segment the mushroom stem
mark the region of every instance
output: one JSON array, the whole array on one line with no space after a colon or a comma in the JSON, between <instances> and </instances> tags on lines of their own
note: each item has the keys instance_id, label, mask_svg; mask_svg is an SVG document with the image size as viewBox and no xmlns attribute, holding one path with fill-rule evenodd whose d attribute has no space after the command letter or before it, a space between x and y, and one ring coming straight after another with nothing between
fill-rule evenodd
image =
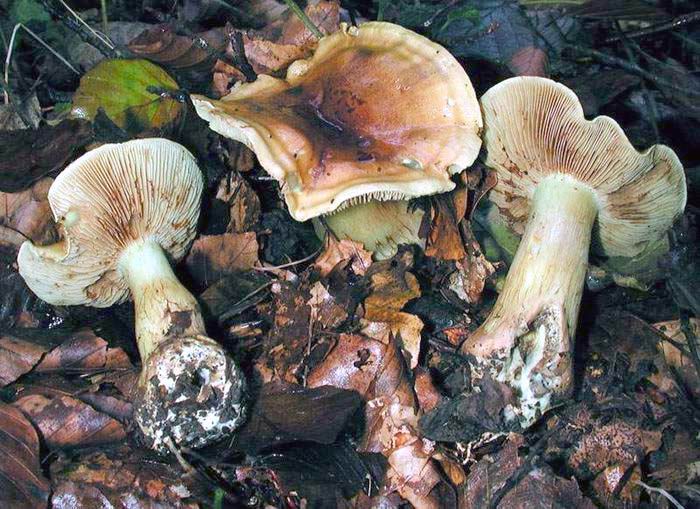
<instances>
[{"instance_id":1,"label":"mushroom stem","mask_svg":"<svg viewBox=\"0 0 700 509\"><path fill-rule=\"evenodd\" d=\"M159 244L152 240L138 241L125 249L119 261L119 267L127 281L134 299L136 336L141 359L145 364L151 353L164 341L174 336L186 336L207 335L199 306L195 298L179 281L173 271L164 251Z\"/></svg>"},{"instance_id":2,"label":"mushroom stem","mask_svg":"<svg viewBox=\"0 0 700 509\"><path fill-rule=\"evenodd\" d=\"M462 351L475 357L478 367L488 370L493 378L509 384L519 393L520 407L515 412L523 425L529 425L551 405L553 396L564 396L571 388L572 347L585 278L592 228L598 212L598 207L592 191L585 185L565 175L556 174L541 180L532 197L530 217L503 288L488 318L462 347Z\"/></svg>"},{"instance_id":3,"label":"mushroom stem","mask_svg":"<svg viewBox=\"0 0 700 509\"><path fill-rule=\"evenodd\" d=\"M355 204L336 212L323 216L326 226L340 239L346 238L363 244L366 249L373 252L376 259L380 260L387 259L396 254L397 248L400 244L416 244L424 246L426 240L419 238L419 232L424 214L423 210L410 208L408 201L381 201L373 200L366 203ZM317 235L322 239L327 231L318 219L314 219L314 225Z\"/></svg>"}]
</instances>

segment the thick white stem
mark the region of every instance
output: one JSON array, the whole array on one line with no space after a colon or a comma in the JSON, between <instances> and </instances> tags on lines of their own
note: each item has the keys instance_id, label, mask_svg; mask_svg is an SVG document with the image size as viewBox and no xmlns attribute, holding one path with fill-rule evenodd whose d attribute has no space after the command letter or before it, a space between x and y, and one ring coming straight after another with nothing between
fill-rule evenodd
<instances>
[{"instance_id":1,"label":"thick white stem","mask_svg":"<svg viewBox=\"0 0 700 509\"><path fill-rule=\"evenodd\" d=\"M125 249L119 261L119 267L127 280L133 297L135 308L135 324L137 341L141 358L144 363L160 343L172 337L206 335L199 306L195 298L179 281L173 271L163 249L154 241L146 240L134 244Z\"/></svg>"},{"instance_id":2,"label":"thick white stem","mask_svg":"<svg viewBox=\"0 0 700 509\"><path fill-rule=\"evenodd\" d=\"M524 412L526 421L532 422L536 413L530 403L537 402L540 411L545 411L553 393L567 393L571 384L571 353L585 277L592 229L598 209L593 192L588 187L565 175L554 175L540 182L532 198L530 218L507 277L504 287L487 319L462 347L463 352L473 355L483 365L489 367L492 376L508 383L518 390L522 403L532 407Z\"/></svg>"}]
</instances>

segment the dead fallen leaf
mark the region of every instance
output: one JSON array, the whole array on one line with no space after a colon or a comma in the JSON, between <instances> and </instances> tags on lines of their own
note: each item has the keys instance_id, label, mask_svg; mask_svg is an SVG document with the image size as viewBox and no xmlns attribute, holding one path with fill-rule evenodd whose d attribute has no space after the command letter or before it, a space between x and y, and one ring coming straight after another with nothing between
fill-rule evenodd
<instances>
[{"instance_id":1,"label":"dead fallen leaf","mask_svg":"<svg viewBox=\"0 0 700 509\"><path fill-rule=\"evenodd\" d=\"M258 243L254 232L245 233L227 233L219 235L201 236L195 241L185 261L185 265L190 276L199 288L205 288L215 283L219 280L238 271L249 270L258 264Z\"/></svg>"},{"instance_id":2,"label":"dead fallen leaf","mask_svg":"<svg viewBox=\"0 0 700 509\"><path fill-rule=\"evenodd\" d=\"M129 449L126 445L113 448L87 453L76 458L61 456L51 466L51 475L54 487L52 498L52 507L56 509L74 509L78 507L155 508L195 508L200 506L189 500L192 495L191 490L181 472L177 471L170 466L146 455L144 451Z\"/></svg>"},{"instance_id":3,"label":"dead fallen leaf","mask_svg":"<svg viewBox=\"0 0 700 509\"><path fill-rule=\"evenodd\" d=\"M310 319L312 323L320 323L324 329L329 329L338 326L348 318L348 314L347 309L337 303L334 298L319 280L311 287L310 291L311 297L307 303L311 310Z\"/></svg>"},{"instance_id":4,"label":"dead fallen leaf","mask_svg":"<svg viewBox=\"0 0 700 509\"><path fill-rule=\"evenodd\" d=\"M494 273L496 269L494 265L487 260L482 251L481 247L471 231L471 227L465 226L462 230L464 241L464 245L466 253L464 257L456 262L456 271L452 273L448 279L448 283L447 287L459 297L466 302L472 304L479 302L482 293L487 279Z\"/></svg>"},{"instance_id":5,"label":"dead fallen leaf","mask_svg":"<svg viewBox=\"0 0 700 509\"><path fill-rule=\"evenodd\" d=\"M11 131L0 131L0 191L7 193L16 193L25 189L41 178L60 169L90 141L93 135L91 123L83 120L68 119L61 122L54 126L45 125L37 129L27 129Z\"/></svg>"},{"instance_id":6,"label":"dead fallen leaf","mask_svg":"<svg viewBox=\"0 0 700 509\"><path fill-rule=\"evenodd\" d=\"M15 193L6 193L0 192L0 225L8 227L19 232L36 243L43 244L51 243L58 240L58 235L55 228L51 211L47 198L48 190L53 182L52 178L43 178L26 190Z\"/></svg>"},{"instance_id":7,"label":"dead fallen leaf","mask_svg":"<svg viewBox=\"0 0 700 509\"><path fill-rule=\"evenodd\" d=\"M49 483L41 471L39 451L39 439L33 426L19 410L0 401L0 455L2 459L0 463L0 506L9 509L18 509L46 507L50 491Z\"/></svg>"},{"instance_id":8,"label":"dead fallen leaf","mask_svg":"<svg viewBox=\"0 0 700 509\"><path fill-rule=\"evenodd\" d=\"M596 506L582 495L575 479L567 480L555 475L547 465L527 466L517 452L524 443L522 435L510 434L504 446L496 453L482 458L471 471L464 486L460 490L460 507L467 509L475 509L494 506L503 509L543 509L555 507L570 507L592 509ZM525 476L514 484L508 485L522 468L528 468Z\"/></svg>"},{"instance_id":9,"label":"dead fallen leaf","mask_svg":"<svg viewBox=\"0 0 700 509\"><path fill-rule=\"evenodd\" d=\"M26 396L21 396L13 405L22 410L37 428L47 446L52 449L69 448L79 446L94 446L123 441L126 437L126 432L123 425L108 415L98 412L89 405L77 399L67 395L54 396L54 395L31 394Z\"/></svg>"},{"instance_id":10,"label":"dead fallen leaf","mask_svg":"<svg viewBox=\"0 0 700 509\"><path fill-rule=\"evenodd\" d=\"M46 341L56 341L55 331L49 332L39 329L17 329L0 334L0 387L13 382L20 376L30 371L42 372L88 373L94 371L133 368L127 355L121 348L109 348L107 342L88 328L71 333L58 332L67 336L61 344L54 346Z\"/></svg>"},{"instance_id":11,"label":"dead fallen leaf","mask_svg":"<svg viewBox=\"0 0 700 509\"><path fill-rule=\"evenodd\" d=\"M434 443L420 438L417 431L418 412L414 393L406 375L407 367L394 341L385 343L359 335L341 334L336 345L325 358L308 376L308 387L332 386L358 391L365 401L366 427L360 446L360 451L380 453L386 457L390 466L386 474L385 485L380 494L396 491L416 507L437 507L437 498L430 492L443 481L432 459Z\"/></svg>"},{"instance_id":12,"label":"dead fallen leaf","mask_svg":"<svg viewBox=\"0 0 700 509\"><path fill-rule=\"evenodd\" d=\"M308 441L323 444L332 444L346 425L349 418L361 407L361 397L355 392L328 386L307 389L300 386L281 383L264 385L251 410L246 424L237 434L234 446L254 455L266 448L297 442Z\"/></svg>"},{"instance_id":13,"label":"dead fallen leaf","mask_svg":"<svg viewBox=\"0 0 700 509\"><path fill-rule=\"evenodd\" d=\"M425 255L443 260L460 260L466 255L458 225L466 212L466 204L467 190L464 186L446 195L438 195L433 201L433 216L425 250ZM465 205L463 207L456 204Z\"/></svg>"},{"instance_id":14,"label":"dead fallen leaf","mask_svg":"<svg viewBox=\"0 0 700 509\"><path fill-rule=\"evenodd\" d=\"M318 257L315 262L315 265L324 277L328 276L335 267L342 263L348 264L352 270L356 275L364 275L368 269L372 264L372 253L364 249L363 244L347 239L337 240L331 235L327 235L322 253Z\"/></svg>"},{"instance_id":15,"label":"dead fallen leaf","mask_svg":"<svg viewBox=\"0 0 700 509\"><path fill-rule=\"evenodd\" d=\"M158 25L144 31L129 42L128 47L131 52L138 56L175 69L184 69L197 66L203 72L210 71L215 59L225 48L228 42L228 38L223 28L217 28L190 36L177 34L172 26L166 25Z\"/></svg>"},{"instance_id":16,"label":"dead fallen leaf","mask_svg":"<svg viewBox=\"0 0 700 509\"><path fill-rule=\"evenodd\" d=\"M690 357L690 352L688 348L688 341L681 327L680 319L653 324L653 327L664 334L671 341L660 341L657 345L669 366L675 368L688 389L693 393L696 398L700 397L700 373L698 373ZM693 333L696 339L700 337L700 319L696 318L689 319L690 329Z\"/></svg>"},{"instance_id":17,"label":"dead fallen leaf","mask_svg":"<svg viewBox=\"0 0 700 509\"><path fill-rule=\"evenodd\" d=\"M229 211L229 221L225 232L236 233L243 233L252 231L260 220L261 208L260 200L255 192L243 177L237 172L230 172L219 182L219 186L216 192L216 199L223 202L228 205ZM237 144L243 148L240 153L245 154L252 154L252 152L243 145ZM237 166L241 166L246 163L233 162Z\"/></svg>"},{"instance_id":18,"label":"dead fallen leaf","mask_svg":"<svg viewBox=\"0 0 700 509\"><path fill-rule=\"evenodd\" d=\"M365 316L361 321L362 331L365 335L388 344L392 337L400 339L403 351L407 354L411 370L417 366L420 351L421 333L424 324L417 316L400 311L406 303L413 299L420 297L420 288L417 278L408 271L413 262L411 254L406 251L401 256L396 264L396 259L377 263L372 267L370 295L364 300Z\"/></svg>"},{"instance_id":19,"label":"dead fallen leaf","mask_svg":"<svg viewBox=\"0 0 700 509\"><path fill-rule=\"evenodd\" d=\"M533 46L525 46L516 51L510 58L508 62L508 66L515 76L535 76L546 77L548 60L547 53L540 48Z\"/></svg>"}]
</instances>

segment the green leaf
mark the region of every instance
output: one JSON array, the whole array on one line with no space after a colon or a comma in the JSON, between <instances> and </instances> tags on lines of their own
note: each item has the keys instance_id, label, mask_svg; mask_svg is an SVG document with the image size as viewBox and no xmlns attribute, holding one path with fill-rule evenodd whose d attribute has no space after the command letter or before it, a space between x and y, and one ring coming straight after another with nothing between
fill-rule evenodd
<instances>
[{"instance_id":1,"label":"green leaf","mask_svg":"<svg viewBox=\"0 0 700 509\"><path fill-rule=\"evenodd\" d=\"M178 90L178 83L158 66L146 60L111 59L103 61L85 74L81 79L79 88L74 95L71 113L73 117L94 120L99 110L103 111L114 124L132 134L147 130L164 128L172 124L183 112L185 104L173 97Z\"/></svg>"},{"instance_id":2,"label":"green leaf","mask_svg":"<svg viewBox=\"0 0 700 509\"><path fill-rule=\"evenodd\" d=\"M27 24L33 21L36 22L48 23L51 19L49 13L45 10L37 0L15 0L12 4L9 11L9 16L13 23L20 23Z\"/></svg>"}]
</instances>

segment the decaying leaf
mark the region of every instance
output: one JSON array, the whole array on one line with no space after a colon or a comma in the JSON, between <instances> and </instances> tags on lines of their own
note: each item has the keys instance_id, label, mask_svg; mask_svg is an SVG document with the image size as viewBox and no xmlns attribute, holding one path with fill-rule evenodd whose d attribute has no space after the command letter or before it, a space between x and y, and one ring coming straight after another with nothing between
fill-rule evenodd
<instances>
[{"instance_id":1,"label":"decaying leaf","mask_svg":"<svg viewBox=\"0 0 700 509\"><path fill-rule=\"evenodd\" d=\"M219 186L216 192L216 199L228 205L229 211L229 221L225 232L236 233L243 233L252 231L258 224L261 212L261 203L256 193L239 172L245 163L235 161L234 164L238 171L229 173L219 182ZM239 153L246 158L253 153L242 145L238 144L241 148Z\"/></svg>"},{"instance_id":2,"label":"decaying leaf","mask_svg":"<svg viewBox=\"0 0 700 509\"><path fill-rule=\"evenodd\" d=\"M69 448L79 446L94 446L120 442L126 438L126 432L124 426L112 417L97 411L89 405L77 399L67 395L56 396L52 394L30 394L25 396L21 396L14 404L17 408L21 409L39 431L48 448L55 449Z\"/></svg>"},{"instance_id":3,"label":"decaying leaf","mask_svg":"<svg viewBox=\"0 0 700 509\"><path fill-rule=\"evenodd\" d=\"M525 463L518 453L518 448L524 444L523 436L512 434L501 449L496 453L479 461L468 476L466 485L461 489L460 507L475 509L486 507L495 507L503 509L546 509L554 507L565 507L587 509L596 508L593 503L582 495L577 482L573 479L567 480L555 475L547 465L530 466ZM525 467L522 478L514 476Z\"/></svg>"},{"instance_id":4,"label":"decaying leaf","mask_svg":"<svg viewBox=\"0 0 700 509\"><path fill-rule=\"evenodd\" d=\"M421 332L423 328L423 323L417 316L400 311L407 302L421 295L418 280L412 273L408 272L413 260L409 252L404 252L398 260L379 262L372 267L373 271L370 277L371 285L370 295L364 300L365 316L361 321L362 331L365 335L385 343L391 342L393 338L400 338L403 351L407 354L411 369L417 366L420 350Z\"/></svg>"},{"instance_id":5,"label":"decaying leaf","mask_svg":"<svg viewBox=\"0 0 700 509\"><path fill-rule=\"evenodd\" d=\"M39 451L39 439L33 426L19 410L0 401L0 454L2 458L0 462L0 506L9 509L21 509L39 507L46 507L51 487L41 471Z\"/></svg>"},{"instance_id":6,"label":"decaying leaf","mask_svg":"<svg viewBox=\"0 0 700 509\"><path fill-rule=\"evenodd\" d=\"M260 32L250 32L244 35L244 44L246 55L257 74L273 74L284 69L294 61L310 56L317 43L316 37L310 32L296 15L289 11L283 17L268 26ZM316 3L309 3L305 10L310 19L323 34L331 33L338 29L339 23L339 4L334 1L327 1L323 0Z\"/></svg>"},{"instance_id":7,"label":"decaying leaf","mask_svg":"<svg viewBox=\"0 0 700 509\"><path fill-rule=\"evenodd\" d=\"M160 130L172 125L184 110L184 103L177 98L179 88L177 82L158 66L146 60L111 59L103 61L82 76L80 84L73 97L71 113L74 118L94 120L101 109L117 127L134 134L149 130Z\"/></svg>"},{"instance_id":8,"label":"decaying leaf","mask_svg":"<svg viewBox=\"0 0 700 509\"><path fill-rule=\"evenodd\" d=\"M58 238L47 198L48 190L53 182L52 178L43 178L35 183L32 187L20 192L12 193L0 193L0 225L5 226L17 231L34 242L41 244L55 242Z\"/></svg>"},{"instance_id":9,"label":"decaying leaf","mask_svg":"<svg viewBox=\"0 0 700 509\"><path fill-rule=\"evenodd\" d=\"M193 36L178 35L171 25L157 25L146 30L129 42L128 47L135 55L174 69L184 69L197 66L204 73L211 69L214 61L220 52L224 50L228 40L224 29L219 28L200 33Z\"/></svg>"},{"instance_id":10,"label":"decaying leaf","mask_svg":"<svg viewBox=\"0 0 700 509\"><path fill-rule=\"evenodd\" d=\"M82 120L69 119L61 122L54 126L43 126L37 129L27 129L12 131L0 131L0 190L4 193L16 193L25 189L34 182L47 175L60 169L81 149L88 143L92 136L92 128L90 123Z\"/></svg>"},{"instance_id":11,"label":"decaying leaf","mask_svg":"<svg viewBox=\"0 0 700 509\"><path fill-rule=\"evenodd\" d=\"M340 305L319 280L311 287L310 291L311 297L307 303L311 310L310 318L312 323L320 323L324 329L336 327L346 320L348 317L347 309Z\"/></svg>"},{"instance_id":12,"label":"decaying leaf","mask_svg":"<svg viewBox=\"0 0 700 509\"><path fill-rule=\"evenodd\" d=\"M463 241L459 231L458 224L466 213L467 197L467 189L462 187L446 195L438 195L433 201L433 218L424 253L428 256L444 260L461 260L466 254L463 245Z\"/></svg>"},{"instance_id":13,"label":"decaying leaf","mask_svg":"<svg viewBox=\"0 0 700 509\"><path fill-rule=\"evenodd\" d=\"M188 273L200 288L206 288L224 277L239 271L249 270L258 264L258 245L255 233L249 232L247 233L227 233L220 235L201 236L194 243L185 261Z\"/></svg>"},{"instance_id":14,"label":"decaying leaf","mask_svg":"<svg viewBox=\"0 0 700 509\"><path fill-rule=\"evenodd\" d=\"M372 264L372 253L364 249L362 244L348 239L336 240L331 235L327 235L322 253L316 258L315 265L319 270L322 276L328 276L332 270L342 263L348 264L354 273L358 275L364 275Z\"/></svg>"},{"instance_id":15,"label":"decaying leaf","mask_svg":"<svg viewBox=\"0 0 700 509\"><path fill-rule=\"evenodd\" d=\"M194 509L199 506L189 500L192 494L180 471L148 455L143 451L129 449L126 445L92 452L73 458L62 456L50 467L54 487L51 502L55 509L73 509L77 507L116 507L153 508L165 507Z\"/></svg>"},{"instance_id":16,"label":"decaying leaf","mask_svg":"<svg viewBox=\"0 0 700 509\"><path fill-rule=\"evenodd\" d=\"M291 443L308 441L323 444L332 444L346 425L349 418L357 411L361 404L361 397L355 392L328 386L309 389L296 385L281 384L265 384L251 410L246 424L236 435L235 446L254 455L264 449Z\"/></svg>"},{"instance_id":17,"label":"decaying leaf","mask_svg":"<svg viewBox=\"0 0 700 509\"><path fill-rule=\"evenodd\" d=\"M687 338L681 326L680 320L655 323L653 327L664 334L670 341L661 341L657 344L665 359L668 364L677 370L686 387L693 393L696 398L700 397L700 374L692 360ZM700 319L696 318L691 318L688 325L690 330L694 336L693 340L697 342L700 335Z\"/></svg>"},{"instance_id":18,"label":"decaying leaf","mask_svg":"<svg viewBox=\"0 0 700 509\"><path fill-rule=\"evenodd\" d=\"M456 270L449 276L447 287L463 300L468 303L473 304L478 302L484 289L486 281L496 270L494 265L487 260L478 242L468 226L462 229L464 241L465 252L465 256L456 262Z\"/></svg>"},{"instance_id":19,"label":"decaying leaf","mask_svg":"<svg viewBox=\"0 0 700 509\"><path fill-rule=\"evenodd\" d=\"M366 430L361 443L361 451L382 453L387 459L390 467L387 472L383 492L397 491L417 508L436 507L437 500L431 492L443 480L431 458L434 445L430 440L421 439L417 432L418 414L416 407L417 402L407 375L407 367L393 340L387 344L361 335L342 334L335 346L324 359L308 376L308 386L313 387L328 385L358 391L366 402Z\"/></svg>"},{"instance_id":20,"label":"decaying leaf","mask_svg":"<svg viewBox=\"0 0 700 509\"><path fill-rule=\"evenodd\" d=\"M0 387L13 382L20 376L32 370L39 372L89 373L103 370L128 369L132 366L125 352L120 348L109 348L107 342L90 330L86 329L71 333L58 332L64 341L55 346L57 331L49 331L26 329L17 329L0 333Z\"/></svg>"}]
</instances>

